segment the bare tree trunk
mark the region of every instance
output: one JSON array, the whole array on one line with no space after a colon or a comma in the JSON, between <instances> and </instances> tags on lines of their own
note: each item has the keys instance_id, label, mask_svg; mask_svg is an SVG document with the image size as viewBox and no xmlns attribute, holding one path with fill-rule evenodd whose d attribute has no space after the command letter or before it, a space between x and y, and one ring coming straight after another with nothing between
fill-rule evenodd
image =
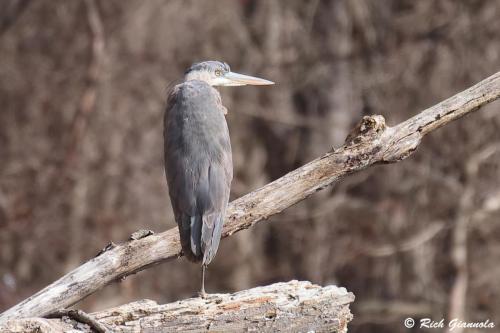
<instances>
[{"instance_id":1,"label":"bare tree trunk","mask_svg":"<svg viewBox=\"0 0 500 333\"><path fill-rule=\"evenodd\" d=\"M113 332L207 332L312 332L346 332L348 323L353 319L348 306L354 299L354 295L341 288L333 286L321 287L308 282L290 281L251 289L232 294L212 294L208 299L194 298L158 306L155 301L145 300L139 301L91 314L93 318ZM17 319L6 322L0 329L15 333L44 332L62 333L70 330L75 333L80 332L92 332L89 326L64 317L61 319L47 319L39 318Z\"/></svg>"},{"instance_id":2,"label":"bare tree trunk","mask_svg":"<svg viewBox=\"0 0 500 333\"><path fill-rule=\"evenodd\" d=\"M500 71L468 89L440 103L393 127L386 126L384 118L380 116L366 116L351 133L347 138L345 146L334 150L291 172L271 183L234 201L229 205L223 233L223 238L245 229L270 216L278 213L338 180L342 177L375 164L398 162L410 156L420 143L423 136L497 99L500 95ZM36 316L42 316L74 304L109 283L169 259L178 258L181 254L177 227L160 234L135 239L117 246L112 244L102 253L69 273L37 293L0 315L0 322L13 318L22 318Z\"/></svg>"}]
</instances>

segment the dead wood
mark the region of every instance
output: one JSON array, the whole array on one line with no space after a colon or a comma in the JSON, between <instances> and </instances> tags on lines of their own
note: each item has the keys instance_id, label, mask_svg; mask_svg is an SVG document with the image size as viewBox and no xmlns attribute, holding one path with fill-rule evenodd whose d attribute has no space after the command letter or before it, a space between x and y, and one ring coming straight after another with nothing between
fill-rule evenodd
<instances>
[{"instance_id":1,"label":"dead wood","mask_svg":"<svg viewBox=\"0 0 500 333\"><path fill-rule=\"evenodd\" d=\"M259 189L231 202L228 209L223 237L229 236L271 216L304 199L316 192L337 181L342 177L375 164L392 163L403 160L414 152L425 135L497 99L500 95L500 71L473 86L393 127L387 126L383 117L378 115L364 117L348 137L344 146L334 150L291 172ZM0 315L0 322L13 318L22 318L45 315L62 308L66 308L112 282L166 260L182 256L177 229L174 228L159 234L151 235L114 246L70 272L50 285Z\"/></svg>"},{"instance_id":2,"label":"dead wood","mask_svg":"<svg viewBox=\"0 0 500 333\"><path fill-rule=\"evenodd\" d=\"M138 332L262 332L345 332L352 317L348 306L354 299L354 295L341 288L334 286L321 287L304 281L291 281L287 283L278 283L263 287L255 288L231 294L211 294L208 299L193 298L162 305L150 300L139 301L91 314L93 320L108 327L110 331L127 333ZM15 333L42 332L61 333L69 331L76 333L88 333L92 332L89 326L82 324L80 320L73 320L67 317L60 319L45 319L39 318L13 319L4 324L0 329Z\"/></svg>"}]
</instances>

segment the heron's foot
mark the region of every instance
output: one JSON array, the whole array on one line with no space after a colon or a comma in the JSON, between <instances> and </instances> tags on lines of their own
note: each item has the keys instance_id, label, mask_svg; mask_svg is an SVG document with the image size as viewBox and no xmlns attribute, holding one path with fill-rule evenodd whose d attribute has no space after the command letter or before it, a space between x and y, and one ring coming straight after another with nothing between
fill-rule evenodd
<instances>
[{"instance_id":1,"label":"heron's foot","mask_svg":"<svg viewBox=\"0 0 500 333\"><path fill-rule=\"evenodd\" d=\"M106 324L101 323L92 316L81 310L67 309L62 309L45 316L45 318L62 318L66 317L80 323L88 325L91 329L99 333L111 333L112 331Z\"/></svg>"},{"instance_id":2,"label":"heron's foot","mask_svg":"<svg viewBox=\"0 0 500 333\"><path fill-rule=\"evenodd\" d=\"M203 299L207 299L209 296L210 295L206 293L205 290L201 290L198 294L199 297Z\"/></svg>"}]
</instances>

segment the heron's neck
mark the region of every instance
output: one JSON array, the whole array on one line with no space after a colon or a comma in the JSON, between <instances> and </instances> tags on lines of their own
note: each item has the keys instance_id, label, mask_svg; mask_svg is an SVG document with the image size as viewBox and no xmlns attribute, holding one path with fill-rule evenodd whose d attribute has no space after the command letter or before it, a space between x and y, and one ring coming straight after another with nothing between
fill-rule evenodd
<instances>
[{"instance_id":1,"label":"heron's neck","mask_svg":"<svg viewBox=\"0 0 500 333\"><path fill-rule=\"evenodd\" d=\"M212 76L210 72L206 71L192 71L185 75L185 81L196 80L203 81L209 84L210 85L212 85Z\"/></svg>"}]
</instances>

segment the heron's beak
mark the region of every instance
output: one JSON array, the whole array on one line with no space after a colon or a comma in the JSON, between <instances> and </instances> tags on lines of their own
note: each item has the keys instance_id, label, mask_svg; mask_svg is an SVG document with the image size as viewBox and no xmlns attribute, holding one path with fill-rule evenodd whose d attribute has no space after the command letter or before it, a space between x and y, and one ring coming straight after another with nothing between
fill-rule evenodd
<instances>
[{"instance_id":1,"label":"heron's beak","mask_svg":"<svg viewBox=\"0 0 500 333\"><path fill-rule=\"evenodd\" d=\"M242 74L232 72L228 72L223 75L217 79L219 81L217 85L224 86L233 86L254 85L273 85L274 82L260 78Z\"/></svg>"}]
</instances>

